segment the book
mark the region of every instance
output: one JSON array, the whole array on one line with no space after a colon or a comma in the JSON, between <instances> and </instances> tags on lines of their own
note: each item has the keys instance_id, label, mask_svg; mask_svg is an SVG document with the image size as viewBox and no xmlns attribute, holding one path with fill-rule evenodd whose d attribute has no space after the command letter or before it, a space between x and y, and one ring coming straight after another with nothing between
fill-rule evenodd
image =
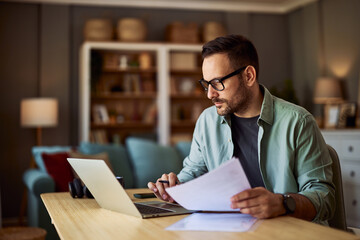
<instances>
[{"instance_id":1,"label":"book","mask_svg":"<svg viewBox=\"0 0 360 240\"><path fill-rule=\"evenodd\" d=\"M140 77L138 74L126 74L124 75L123 88L125 93L141 93L142 91Z\"/></svg>"},{"instance_id":2,"label":"book","mask_svg":"<svg viewBox=\"0 0 360 240\"><path fill-rule=\"evenodd\" d=\"M157 118L157 108L156 103L151 104L148 108L147 108L143 118L143 122L153 124L151 123L155 123Z\"/></svg>"},{"instance_id":3,"label":"book","mask_svg":"<svg viewBox=\"0 0 360 240\"><path fill-rule=\"evenodd\" d=\"M98 129L100 130L93 130L90 132L90 136L91 142L102 144L104 144L108 143L108 139L106 131L102 129Z\"/></svg>"}]
</instances>

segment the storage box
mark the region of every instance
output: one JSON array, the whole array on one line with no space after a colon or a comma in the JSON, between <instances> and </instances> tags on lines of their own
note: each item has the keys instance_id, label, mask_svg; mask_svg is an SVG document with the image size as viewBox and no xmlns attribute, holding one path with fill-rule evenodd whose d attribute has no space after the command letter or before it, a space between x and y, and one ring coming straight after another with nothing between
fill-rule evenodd
<instances>
[{"instance_id":1,"label":"storage box","mask_svg":"<svg viewBox=\"0 0 360 240\"><path fill-rule=\"evenodd\" d=\"M112 40L113 36L113 28L111 20L107 19L90 19L86 21L84 29L84 39L87 41L108 41Z\"/></svg>"},{"instance_id":2,"label":"storage box","mask_svg":"<svg viewBox=\"0 0 360 240\"><path fill-rule=\"evenodd\" d=\"M196 53L171 53L170 58L170 64L171 70L194 70L197 68L197 64Z\"/></svg>"},{"instance_id":3,"label":"storage box","mask_svg":"<svg viewBox=\"0 0 360 240\"><path fill-rule=\"evenodd\" d=\"M190 23L186 25L180 22L176 22L169 24L166 29L166 40L170 42L181 43L198 43L199 41L199 29L197 24L195 23Z\"/></svg>"}]
</instances>

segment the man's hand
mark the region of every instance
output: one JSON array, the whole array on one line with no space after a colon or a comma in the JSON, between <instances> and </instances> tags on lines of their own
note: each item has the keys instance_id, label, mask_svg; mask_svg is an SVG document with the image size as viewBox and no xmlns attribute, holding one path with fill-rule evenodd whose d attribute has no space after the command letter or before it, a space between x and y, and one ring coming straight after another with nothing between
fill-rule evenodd
<instances>
[{"instance_id":1,"label":"man's hand","mask_svg":"<svg viewBox=\"0 0 360 240\"><path fill-rule=\"evenodd\" d=\"M148 184L148 188L154 192L154 193L157 197L158 198L165 201L174 202L174 201L167 193L165 189L176 185L180 182L179 181L176 174L172 172L168 174L163 174L162 177L157 180L156 183L150 182ZM169 184L159 182L159 180L162 180L169 181Z\"/></svg>"},{"instance_id":2,"label":"man's hand","mask_svg":"<svg viewBox=\"0 0 360 240\"><path fill-rule=\"evenodd\" d=\"M235 209L239 208L241 213L253 215L251 216L261 219L275 217L280 215L285 214L286 211L283 205L283 198L281 194L275 194L269 191L262 187L255 187L257 188L249 189L245 190L231 197L231 208Z\"/></svg>"}]
</instances>

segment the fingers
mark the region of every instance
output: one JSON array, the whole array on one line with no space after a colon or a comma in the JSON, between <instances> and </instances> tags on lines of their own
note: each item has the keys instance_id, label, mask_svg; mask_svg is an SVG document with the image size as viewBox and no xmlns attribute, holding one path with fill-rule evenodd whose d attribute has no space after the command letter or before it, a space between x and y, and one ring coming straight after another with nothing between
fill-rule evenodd
<instances>
[{"instance_id":1,"label":"fingers","mask_svg":"<svg viewBox=\"0 0 360 240\"><path fill-rule=\"evenodd\" d=\"M179 182L176 174L172 172L168 174L169 187L171 187L177 185Z\"/></svg>"},{"instance_id":2,"label":"fingers","mask_svg":"<svg viewBox=\"0 0 360 240\"><path fill-rule=\"evenodd\" d=\"M245 200L249 199L254 198L260 195L265 191L268 191L264 188L262 187L258 187L256 188L248 189L241 192L235 195L229 199L233 202L236 202Z\"/></svg>"},{"instance_id":3,"label":"fingers","mask_svg":"<svg viewBox=\"0 0 360 240\"><path fill-rule=\"evenodd\" d=\"M148 182L148 188L153 191L153 192L157 198L162 199L162 197L160 195L156 186L153 182Z\"/></svg>"},{"instance_id":4,"label":"fingers","mask_svg":"<svg viewBox=\"0 0 360 240\"><path fill-rule=\"evenodd\" d=\"M174 200L167 194L166 189L166 188L174 186L179 182L177 177L176 174L172 173L168 173L170 174L163 174L155 183L151 182L148 183L148 188L153 191L156 196L160 199L166 201L174 202ZM159 180L167 181L170 183L163 183Z\"/></svg>"},{"instance_id":5,"label":"fingers","mask_svg":"<svg viewBox=\"0 0 360 240\"><path fill-rule=\"evenodd\" d=\"M156 186L160 195L163 200L168 201L169 196L168 195L165 190L168 186L168 184L159 182L159 180L163 180L168 181L168 176L167 174L163 174L161 178L156 181Z\"/></svg>"},{"instance_id":6,"label":"fingers","mask_svg":"<svg viewBox=\"0 0 360 240\"><path fill-rule=\"evenodd\" d=\"M255 206L242 208L240 210L241 213L252 215L254 217L261 219L269 218L278 216L279 214L276 213L276 207L271 205L272 204L260 204Z\"/></svg>"},{"instance_id":7,"label":"fingers","mask_svg":"<svg viewBox=\"0 0 360 240\"><path fill-rule=\"evenodd\" d=\"M169 187L170 185L169 175L167 174L163 174L161 178L157 180L156 185L157 188L162 200L166 201L170 201L171 199L169 195L167 193L165 189ZM169 185L168 183L162 183L158 181L160 180L169 181Z\"/></svg>"},{"instance_id":8,"label":"fingers","mask_svg":"<svg viewBox=\"0 0 360 240\"><path fill-rule=\"evenodd\" d=\"M234 209L240 209L240 212L251 215L258 218L267 218L274 217L280 215L281 211L282 203L281 195L272 193L264 188L260 187L259 188L249 189L242 192L236 195L231 198L231 207Z\"/></svg>"},{"instance_id":9,"label":"fingers","mask_svg":"<svg viewBox=\"0 0 360 240\"><path fill-rule=\"evenodd\" d=\"M258 207L262 203L262 199L259 197L254 197L248 196L248 194L244 195L249 197L243 198L238 198L235 194L235 196L231 198L231 207L234 209L238 208L241 210L248 208ZM237 200L237 199L241 199L242 200Z\"/></svg>"},{"instance_id":10,"label":"fingers","mask_svg":"<svg viewBox=\"0 0 360 240\"><path fill-rule=\"evenodd\" d=\"M248 214L254 217L261 219L267 218L269 217L264 211L263 207L260 205L257 206L249 208L244 208L239 211L244 214Z\"/></svg>"}]
</instances>

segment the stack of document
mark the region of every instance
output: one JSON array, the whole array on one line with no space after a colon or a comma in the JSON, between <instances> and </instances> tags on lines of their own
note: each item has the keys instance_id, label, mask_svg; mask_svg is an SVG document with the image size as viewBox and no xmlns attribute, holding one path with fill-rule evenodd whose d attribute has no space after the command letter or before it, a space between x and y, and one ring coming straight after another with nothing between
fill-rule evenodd
<instances>
[{"instance_id":1,"label":"stack of document","mask_svg":"<svg viewBox=\"0 0 360 240\"><path fill-rule=\"evenodd\" d=\"M189 216L185 218L166 228L166 230L175 231L209 231L232 232L242 232L250 230L252 226L256 221L257 219L251 216L246 214L234 213L194 213Z\"/></svg>"}]
</instances>

